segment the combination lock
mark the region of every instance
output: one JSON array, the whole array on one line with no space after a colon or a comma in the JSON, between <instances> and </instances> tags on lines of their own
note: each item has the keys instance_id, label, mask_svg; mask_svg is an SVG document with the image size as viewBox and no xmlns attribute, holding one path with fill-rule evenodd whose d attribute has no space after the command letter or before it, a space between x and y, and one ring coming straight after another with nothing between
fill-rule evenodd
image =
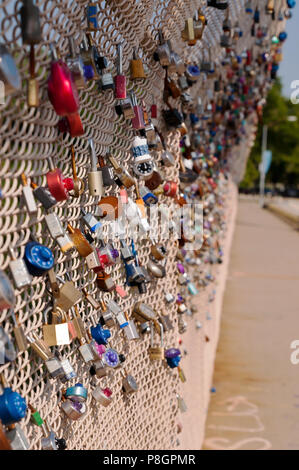
<instances>
[{"instance_id":1,"label":"combination lock","mask_svg":"<svg viewBox=\"0 0 299 470\"><path fill-rule=\"evenodd\" d=\"M54 266L54 256L51 250L47 247L43 245L36 242L29 242L25 248L24 260L26 264L27 268L29 272L32 276L41 276L44 274Z\"/></svg>"},{"instance_id":2,"label":"combination lock","mask_svg":"<svg viewBox=\"0 0 299 470\"><path fill-rule=\"evenodd\" d=\"M131 150L134 158L133 169L134 173L139 177L150 177L155 169L155 164L149 152L148 144L147 143L147 139L139 137L135 137L133 143Z\"/></svg>"}]
</instances>

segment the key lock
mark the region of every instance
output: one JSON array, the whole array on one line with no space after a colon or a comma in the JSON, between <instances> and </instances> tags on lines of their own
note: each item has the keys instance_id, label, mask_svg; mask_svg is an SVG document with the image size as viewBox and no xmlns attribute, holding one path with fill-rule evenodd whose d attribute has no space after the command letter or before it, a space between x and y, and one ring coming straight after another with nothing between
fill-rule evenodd
<instances>
[{"instance_id":1,"label":"key lock","mask_svg":"<svg viewBox=\"0 0 299 470\"><path fill-rule=\"evenodd\" d=\"M131 104L132 102L134 113L134 117L131 121L132 123L133 129L137 130L144 129L145 125L143 115L143 111L141 107L138 104L137 98L134 92L131 91L130 94Z\"/></svg>"},{"instance_id":2,"label":"key lock","mask_svg":"<svg viewBox=\"0 0 299 470\"><path fill-rule=\"evenodd\" d=\"M123 48L122 44L118 44L117 47L117 74L114 79L115 85L115 98L117 99L124 100L127 98L126 83L126 77L123 73Z\"/></svg>"},{"instance_id":3,"label":"key lock","mask_svg":"<svg viewBox=\"0 0 299 470\"><path fill-rule=\"evenodd\" d=\"M49 305L44 311L43 314L45 324L43 326L43 338L45 343L49 346L56 346L67 345L71 343L72 339L72 335L69 331L73 329L73 325L69 322L65 311L56 306ZM48 320L48 315L51 311L51 324Z\"/></svg>"},{"instance_id":4,"label":"key lock","mask_svg":"<svg viewBox=\"0 0 299 470\"><path fill-rule=\"evenodd\" d=\"M117 161L112 155L108 154L107 157L112 165L114 169L115 174L114 179L116 183L119 187L124 187L128 189L134 185L135 181L135 180L131 174L124 168L119 165Z\"/></svg>"},{"instance_id":5,"label":"key lock","mask_svg":"<svg viewBox=\"0 0 299 470\"><path fill-rule=\"evenodd\" d=\"M83 179L82 178L78 178L77 173L76 165L75 150L73 144L71 147L71 161L72 165L73 181L73 188L72 192L68 192L71 197L78 198L84 193L85 189L85 184Z\"/></svg>"},{"instance_id":6,"label":"key lock","mask_svg":"<svg viewBox=\"0 0 299 470\"><path fill-rule=\"evenodd\" d=\"M58 116L66 116L71 114L78 113L79 107L79 98L78 91L70 71L65 63L60 59L58 59L56 50L53 44L50 44L50 47L52 56L52 60L50 68L50 74L48 80L48 93L49 99L55 111Z\"/></svg>"},{"instance_id":7,"label":"key lock","mask_svg":"<svg viewBox=\"0 0 299 470\"><path fill-rule=\"evenodd\" d=\"M132 313L137 322L141 324L147 323L148 322L152 322L154 325L158 333L160 334L160 325L159 323L157 314L149 305L139 301L140 302L136 302L133 308L133 312Z\"/></svg>"},{"instance_id":8,"label":"key lock","mask_svg":"<svg viewBox=\"0 0 299 470\"><path fill-rule=\"evenodd\" d=\"M19 321L19 315L17 314L12 310L11 312L11 316L13 320L14 326L13 331L16 343L19 351L22 352L27 350L29 346L27 339L22 326Z\"/></svg>"},{"instance_id":9,"label":"key lock","mask_svg":"<svg viewBox=\"0 0 299 470\"><path fill-rule=\"evenodd\" d=\"M32 277L29 272L25 263L24 259L20 258L16 258L14 250L11 246L8 249L11 257L11 261L9 262L9 266L14 282L16 288L19 289L30 286L32 282Z\"/></svg>"},{"instance_id":10,"label":"key lock","mask_svg":"<svg viewBox=\"0 0 299 470\"><path fill-rule=\"evenodd\" d=\"M196 43L195 35L194 30L194 21L192 17L185 19L185 27L181 35L182 39L187 42L189 46L194 46Z\"/></svg>"},{"instance_id":11,"label":"key lock","mask_svg":"<svg viewBox=\"0 0 299 470\"><path fill-rule=\"evenodd\" d=\"M171 51L169 47L169 43L165 40L161 29L158 31L159 39L159 43L157 48L154 54L154 60L159 61L162 67L167 67L172 64L171 63Z\"/></svg>"},{"instance_id":12,"label":"key lock","mask_svg":"<svg viewBox=\"0 0 299 470\"><path fill-rule=\"evenodd\" d=\"M16 301L15 292L12 284L10 280L4 271L0 270L0 311L7 309L14 308Z\"/></svg>"},{"instance_id":13,"label":"key lock","mask_svg":"<svg viewBox=\"0 0 299 470\"><path fill-rule=\"evenodd\" d=\"M55 301L55 307L57 307L65 312L66 312L76 305L78 302L82 300L82 292L76 288L68 273L66 273L67 281L63 280L60 276L56 276L53 269L48 272L48 273L51 290L50 292L47 287L46 289L49 294L53 296ZM60 287L57 281L60 281L62 285Z\"/></svg>"},{"instance_id":14,"label":"key lock","mask_svg":"<svg viewBox=\"0 0 299 470\"><path fill-rule=\"evenodd\" d=\"M65 450L67 447L65 439L61 439L57 438L54 432L50 428L47 421L43 420L39 412L28 402L28 408L31 413L30 420L35 426L40 427L44 436L41 439L41 450Z\"/></svg>"},{"instance_id":15,"label":"key lock","mask_svg":"<svg viewBox=\"0 0 299 470\"><path fill-rule=\"evenodd\" d=\"M15 62L6 45L0 43L0 81L4 84L5 94L6 97L13 95L21 91L22 84L21 77Z\"/></svg>"},{"instance_id":16,"label":"key lock","mask_svg":"<svg viewBox=\"0 0 299 470\"><path fill-rule=\"evenodd\" d=\"M165 247L163 245L159 244L160 245L152 245L151 250L151 254L150 259L147 265L148 270L153 276L157 278L161 278L166 276L166 270L165 265L161 264L161 261L166 259L167 251Z\"/></svg>"},{"instance_id":17,"label":"key lock","mask_svg":"<svg viewBox=\"0 0 299 470\"><path fill-rule=\"evenodd\" d=\"M17 353L14 344L8 335L2 327L0 327L0 362L5 364L11 362L15 360L17 356Z\"/></svg>"},{"instance_id":18,"label":"key lock","mask_svg":"<svg viewBox=\"0 0 299 470\"><path fill-rule=\"evenodd\" d=\"M168 127L173 128L179 128L182 126L183 122L183 117L182 113L178 111L178 109L172 107L167 99L165 102L169 109L164 109L162 112L163 117L165 122Z\"/></svg>"},{"instance_id":19,"label":"key lock","mask_svg":"<svg viewBox=\"0 0 299 470\"><path fill-rule=\"evenodd\" d=\"M74 190L74 184L72 178L64 178L62 174L61 170L54 166L52 158L48 158L48 163L50 169L46 175L47 182L47 186L51 194L58 202L67 200L69 197L69 191Z\"/></svg>"},{"instance_id":20,"label":"key lock","mask_svg":"<svg viewBox=\"0 0 299 470\"><path fill-rule=\"evenodd\" d=\"M131 79L133 80L140 79L145 80L146 76L143 65L142 60L137 54L137 50L135 47L133 50L133 59L131 60L130 67Z\"/></svg>"},{"instance_id":21,"label":"key lock","mask_svg":"<svg viewBox=\"0 0 299 470\"><path fill-rule=\"evenodd\" d=\"M202 40L203 35L206 25L207 27L208 22L206 17L203 13L200 8L196 11L193 21L193 24L195 40Z\"/></svg>"},{"instance_id":22,"label":"key lock","mask_svg":"<svg viewBox=\"0 0 299 470\"><path fill-rule=\"evenodd\" d=\"M67 253L74 248L74 243L64 229L61 221L57 214L53 212L46 214L44 218L49 232L51 236L56 242L59 246L63 254Z\"/></svg>"},{"instance_id":23,"label":"key lock","mask_svg":"<svg viewBox=\"0 0 299 470\"><path fill-rule=\"evenodd\" d=\"M121 373L123 377L122 384L122 390L125 395L128 396L138 391L138 385L134 377L131 375L125 370L123 371L121 371Z\"/></svg>"},{"instance_id":24,"label":"key lock","mask_svg":"<svg viewBox=\"0 0 299 470\"><path fill-rule=\"evenodd\" d=\"M150 327L150 334L151 332L150 339L149 356L151 360L163 360L164 358L164 345L163 334L164 330L163 326L161 322L159 322L160 330L160 346L154 346L154 327L153 322L151 322Z\"/></svg>"},{"instance_id":25,"label":"key lock","mask_svg":"<svg viewBox=\"0 0 299 470\"><path fill-rule=\"evenodd\" d=\"M80 54L78 54L77 46L74 38L72 36L68 38L70 54L66 58L66 63L71 73L78 90L84 89L86 86L86 78L84 72L84 63L82 58Z\"/></svg>"}]
</instances>

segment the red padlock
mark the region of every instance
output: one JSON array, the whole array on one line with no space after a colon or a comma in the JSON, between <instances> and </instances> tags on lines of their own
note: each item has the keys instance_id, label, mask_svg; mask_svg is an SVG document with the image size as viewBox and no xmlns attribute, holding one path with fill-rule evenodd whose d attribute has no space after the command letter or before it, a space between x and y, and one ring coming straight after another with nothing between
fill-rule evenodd
<instances>
[{"instance_id":1,"label":"red padlock","mask_svg":"<svg viewBox=\"0 0 299 470\"><path fill-rule=\"evenodd\" d=\"M126 77L123 73L122 68L122 45L118 43L117 48L117 74L114 80L115 84L115 98L120 99L126 99L127 95L126 90Z\"/></svg>"},{"instance_id":2,"label":"red padlock","mask_svg":"<svg viewBox=\"0 0 299 470\"><path fill-rule=\"evenodd\" d=\"M49 99L54 108L55 112L60 116L65 116L73 113L77 113L79 108L79 98L77 89L71 73L66 64L62 60L57 58L56 50L52 44L50 44L53 60L51 64L50 74L48 80L48 93Z\"/></svg>"},{"instance_id":3,"label":"red padlock","mask_svg":"<svg viewBox=\"0 0 299 470\"><path fill-rule=\"evenodd\" d=\"M69 196L68 192L74 189L74 184L72 178L63 178L62 172L57 168L52 168L46 175L48 188L53 197L58 201L62 201L67 200Z\"/></svg>"},{"instance_id":4,"label":"red padlock","mask_svg":"<svg viewBox=\"0 0 299 470\"><path fill-rule=\"evenodd\" d=\"M164 194L167 196L172 197L176 197L177 192L178 188L178 184L174 181L168 181L164 184L163 188Z\"/></svg>"},{"instance_id":5,"label":"red padlock","mask_svg":"<svg viewBox=\"0 0 299 470\"><path fill-rule=\"evenodd\" d=\"M85 133L80 116L78 113L74 113L63 117L58 123L58 128L61 133L67 132L73 137L81 136Z\"/></svg>"}]
</instances>

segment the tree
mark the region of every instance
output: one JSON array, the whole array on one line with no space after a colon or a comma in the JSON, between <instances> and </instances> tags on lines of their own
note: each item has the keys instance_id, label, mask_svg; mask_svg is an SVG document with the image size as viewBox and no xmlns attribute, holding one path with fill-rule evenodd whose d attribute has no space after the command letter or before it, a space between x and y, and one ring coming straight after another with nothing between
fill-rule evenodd
<instances>
[{"instance_id":1,"label":"tree","mask_svg":"<svg viewBox=\"0 0 299 470\"><path fill-rule=\"evenodd\" d=\"M293 104L281 94L282 86L278 79L271 89L267 97L267 102L264 108L263 119L258 128L256 140L251 152L248 162L245 176L239 188L250 188L257 187L259 183L259 173L258 169L261 158L262 126L264 124L268 126L268 143L267 148L272 151L272 163L265 182L275 184L282 183L286 186L298 186L299 182L299 106ZM293 122L287 121L290 115L297 116L297 121Z\"/></svg>"}]
</instances>

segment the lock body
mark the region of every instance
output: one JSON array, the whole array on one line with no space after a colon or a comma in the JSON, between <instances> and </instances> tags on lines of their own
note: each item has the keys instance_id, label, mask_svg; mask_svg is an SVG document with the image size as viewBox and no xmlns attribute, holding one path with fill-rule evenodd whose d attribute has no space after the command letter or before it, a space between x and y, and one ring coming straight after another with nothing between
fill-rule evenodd
<instances>
[{"instance_id":1,"label":"lock body","mask_svg":"<svg viewBox=\"0 0 299 470\"><path fill-rule=\"evenodd\" d=\"M16 424L13 429L9 430L6 432L6 436L10 443L12 450L27 450L31 447L26 437L24 432L18 424Z\"/></svg>"},{"instance_id":2,"label":"lock body","mask_svg":"<svg viewBox=\"0 0 299 470\"><path fill-rule=\"evenodd\" d=\"M95 400L103 406L105 407L109 406L112 402L112 396L111 398L112 392L109 388L102 389L102 388L98 386L93 390L92 395Z\"/></svg>"},{"instance_id":3,"label":"lock body","mask_svg":"<svg viewBox=\"0 0 299 470\"><path fill-rule=\"evenodd\" d=\"M65 63L61 60L51 62L50 75L48 79L48 93L49 99L55 111L59 116L63 116L74 113L77 113L79 109L79 99L78 92L70 71Z\"/></svg>"}]
</instances>

